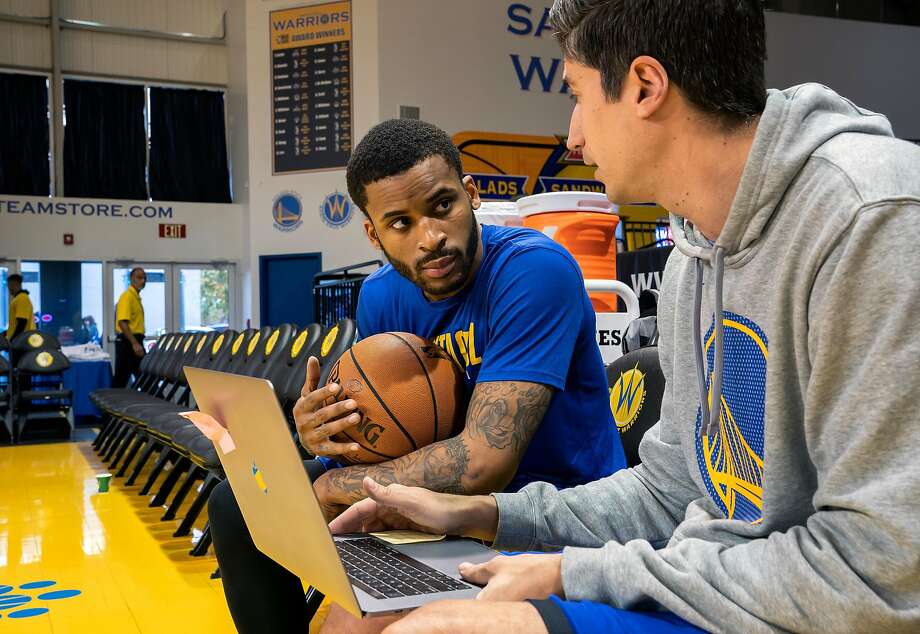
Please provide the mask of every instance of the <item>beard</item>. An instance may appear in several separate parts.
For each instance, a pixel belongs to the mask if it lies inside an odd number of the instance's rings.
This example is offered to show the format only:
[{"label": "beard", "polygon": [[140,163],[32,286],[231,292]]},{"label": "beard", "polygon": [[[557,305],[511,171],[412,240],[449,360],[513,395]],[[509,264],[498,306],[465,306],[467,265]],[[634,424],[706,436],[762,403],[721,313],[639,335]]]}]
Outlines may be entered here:
[{"label": "beard", "polygon": [[[390,256],[381,243],[381,248],[387,260],[399,274],[420,288],[426,296],[441,297],[452,295],[460,290],[468,283],[475,260],[478,247],[479,237],[478,223],[470,206],[471,224],[470,231],[463,249],[453,248],[445,248],[429,254],[418,260],[412,266]],[[432,283],[425,279],[421,273],[422,268],[425,264],[444,257],[455,257],[459,275],[452,273],[452,281],[442,281]]]}]

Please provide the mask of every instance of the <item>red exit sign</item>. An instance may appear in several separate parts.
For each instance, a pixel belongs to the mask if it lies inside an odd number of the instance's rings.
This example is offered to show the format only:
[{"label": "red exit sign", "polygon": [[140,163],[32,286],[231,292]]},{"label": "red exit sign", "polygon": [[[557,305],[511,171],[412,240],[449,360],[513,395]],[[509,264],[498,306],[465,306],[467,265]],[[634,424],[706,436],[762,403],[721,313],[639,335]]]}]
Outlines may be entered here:
[{"label": "red exit sign", "polygon": [[187,237],[186,224],[159,224],[159,238],[174,238],[183,239]]}]

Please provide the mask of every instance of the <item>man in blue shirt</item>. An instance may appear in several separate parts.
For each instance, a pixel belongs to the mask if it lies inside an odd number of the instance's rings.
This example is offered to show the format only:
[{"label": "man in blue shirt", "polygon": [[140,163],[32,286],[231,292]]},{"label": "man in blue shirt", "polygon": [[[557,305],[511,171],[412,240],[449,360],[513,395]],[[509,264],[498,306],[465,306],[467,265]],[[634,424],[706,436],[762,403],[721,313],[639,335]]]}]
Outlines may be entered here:
[{"label": "man in blue shirt", "polygon": [[[378,124],[359,144],[349,164],[347,177],[350,196],[366,215],[364,226],[371,243],[385,254],[390,264],[368,278],[362,287],[357,317],[361,337],[389,331],[405,331],[436,341],[464,368],[471,399],[464,430],[460,434],[388,463],[331,469],[315,482],[317,493],[329,509],[352,503],[365,496],[361,483],[364,476],[460,493],[515,491],[531,481],[547,481],[563,489],[606,475],[626,466],[621,444],[610,411],[606,380],[595,336],[595,317],[576,261],[561,245],[530,229],[478,225],[473,212],[481,205],[472,177],[463,177],[459,153],[446,133],[432,125],[415,120],[397,119]],[[351,445],[329,441],[330,435],[355,423],[346,405],[315,410],[330,393],[319,390],[302,398],[294,412],[303,444],[312,454],[334,458]]]},{"label": "man in blue shirt", "polygon": [[[306,463],[318,498],[330,519],[366,495],[361,483],[367,475],[384,484],[394,483],[468,495],[517,490],[530,482],[545,481],[562,488],[590,482],[625,467],[625,457],[610,409],[604,367],[595,340],[595,318],[577,262],[562,247],[540,233],[526,229],[478,225],[473,212],[481,203],[472,177],[463,177],[459,152],[444,131],[416,120],[390,120],[375,126],[356,147],[347,170],[348,192],[367,217],[364,224],[370,242],[385,254],[390,264],[364,281],[358,307],[358,327],[361,337],[389,331],[409,332],[436,341],[464,368],[470,400],[464,429],[456,436],[427,446],[398,459],[372,465],[340,466],[335,459],[358,446],[330,439],[359,421],[354,400],[324,405],[339,390],[337,385],[318,386],[319,366],[316,358],[309,361],[303,393],[293,412],[303,446],[320,460]],[[210,497],[209,517],[226,595],[236,627],[241,632],[303,631],[312,614],[305,608],[299,579],[255,549],[228,485],[222,483]]]}]

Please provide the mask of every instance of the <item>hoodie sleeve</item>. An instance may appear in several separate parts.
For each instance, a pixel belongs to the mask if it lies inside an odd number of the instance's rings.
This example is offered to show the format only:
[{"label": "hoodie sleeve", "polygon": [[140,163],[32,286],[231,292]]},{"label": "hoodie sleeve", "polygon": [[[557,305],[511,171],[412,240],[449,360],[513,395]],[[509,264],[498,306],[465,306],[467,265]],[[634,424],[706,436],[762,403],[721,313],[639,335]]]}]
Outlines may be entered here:
[{"label": "hoodie sleeve", "polygon": [[[842,236],[816,277],[808,311],[810,376],[805,397],[803,425],[808,452],[816,470],[818,486],[813,499],[815,511],[809,517],[767,537],[733,543],[686,539],[657,551],[647,541],[611,541],[596,549],[587,539],[563,551],[562,574],[567,599],[600,601],[625,609],[656,602],[697,625],[717,631],[750,632],[788,630],[803,632],[857,631],[916,632],[920,627],[920,461],[920,414],[916,405],[920,356],[920,289],[915,277],[920,268],[920,204],[908,200],[864,207]],[[650,494],[613,478],[598,485],[594,498],[579,496],[567,513],[581,519],[596,500],[610,508],[647,507]],[[536,527],[565,520],[550,497],[552,521],[541,517]],[[606,536],[629,535],[617,519],[611,519]]]},{"label": "hoodie sleeve", "polygon": [[[687,504],[701,496],[690,476],[680,443],[679,425],[687,423],[674,420],[671,385],[673,357],[668,337],[661,337],[658,357],[666,380],[659,422],[646,433],[640,446],[641,466],[622,470],[608,477],[589,484],[560,491],[548,483],[532,483],[516,493],[494,493],[499,509],[499,523],[495,547],[508,550],[558,550],[564,545],[598,547],[611,540],[621,542],[642,538],[659,546],[666,543],[683,517]],[[659,308],[659,325],[673,324],[675,329],[672,282],[686,267],[687,260],[675,250],[668,263],[663,280],[662,302]]]}]

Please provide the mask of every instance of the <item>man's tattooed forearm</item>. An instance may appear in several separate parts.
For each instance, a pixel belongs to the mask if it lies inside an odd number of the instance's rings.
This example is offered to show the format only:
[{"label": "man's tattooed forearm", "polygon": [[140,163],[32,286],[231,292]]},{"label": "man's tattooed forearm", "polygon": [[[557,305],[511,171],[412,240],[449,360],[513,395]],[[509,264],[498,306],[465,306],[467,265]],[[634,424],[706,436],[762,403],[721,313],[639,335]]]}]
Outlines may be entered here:
[{"label": "man's tattooed forearm", "polygon": [[470,459],[469,450],[462,437],[457,436],[422,448],[398,459],[375,465],[360,465],[333,469],[327,472],[327,483],[332,499],[344,503],[354,502],[365,497],[362,487],[363,477],[368,476],[383,485],[398,483],[408,486],[420,486],[436,491],[455,493],[465,493],[461,480],[468,468]]},{"label": "man's tattooed forearm", "polygon": [[541,422],[552,396],[552,388],[541,384],[503,381],[491,383],[481,383],[476,386],[471,400],[467,417],[467,429],[471,438],[482,439],[491,447],[498,449],[510,449],[516,455],[521,455],[529,443]]}]

